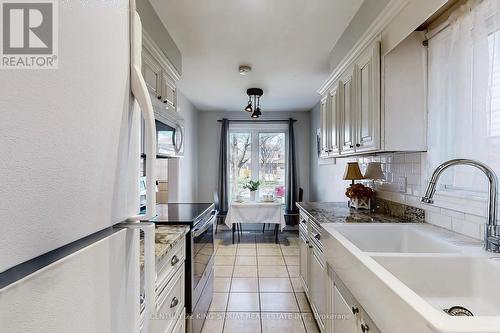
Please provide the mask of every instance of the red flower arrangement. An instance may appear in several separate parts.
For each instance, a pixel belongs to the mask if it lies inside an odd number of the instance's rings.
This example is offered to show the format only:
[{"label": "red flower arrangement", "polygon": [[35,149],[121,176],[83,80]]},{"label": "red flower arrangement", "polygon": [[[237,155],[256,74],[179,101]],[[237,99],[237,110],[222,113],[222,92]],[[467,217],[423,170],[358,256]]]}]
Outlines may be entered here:
[{"label": "red flower arrangement", "polygon": [[373,198],[375,193],[374,192],[370,187],[365,186],[362,184],[354,184],[349,187],[346,190],[345,194],[348,198],[353,199],[367,199],[365,198],[371,199]]}]

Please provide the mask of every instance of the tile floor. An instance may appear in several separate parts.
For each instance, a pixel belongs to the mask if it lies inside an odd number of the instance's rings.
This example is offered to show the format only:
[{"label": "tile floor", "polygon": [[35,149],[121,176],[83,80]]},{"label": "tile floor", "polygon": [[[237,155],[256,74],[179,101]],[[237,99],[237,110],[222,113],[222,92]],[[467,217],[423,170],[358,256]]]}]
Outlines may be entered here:
[{"label": "tile floor", "polygon": [[241,242],[237,244],[231,244],[231,233],[226,231],[219,231],[216,240],[216,250],[214,295],[209,314],[203,328],[203,333],[318,333],[319,331],[312,315],[310,307],[299,280],[299,261],[298,234],[290,231],[280,234],[280,244],[276,244],[272,232],[267,230],[263,235],[260,231],[245,232]]}]

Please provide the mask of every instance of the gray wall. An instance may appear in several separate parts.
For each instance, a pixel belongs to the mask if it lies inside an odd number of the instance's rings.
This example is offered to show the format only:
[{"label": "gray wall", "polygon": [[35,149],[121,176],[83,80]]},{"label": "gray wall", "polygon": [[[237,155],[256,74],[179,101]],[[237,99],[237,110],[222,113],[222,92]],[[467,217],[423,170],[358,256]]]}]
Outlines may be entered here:
[{"label": "gray wall", "polygon": [[181,75],[182,71],[182,57],[181,52],[156,13],[148,0],[136,0],[137,10],[141,18],[143,28],[152,38],[158,45],[172,64]]},{"label": "gray wall", "polygon": [[319,164],[316,143],[316,133],[318,128],[320,128],[320,104],[318,103],[310,112],[311,119],[310,122],[310,140],[311,144],[310,153],[310,201],[346,201],[345,190],[349,186],[349,181],[342,180],[343,175],[345,168],[346,162],[352,160],[348,158],[339,158],[335,159],[335,164],[331,164],[333,160],[328,162],[329,164]]},{"label": "gray wall", "polygon": [[[217,120],[224,118],[233,119],[250,119],[248,114],[244,112],[219,112],[208,111],[204,112],[199,112],[198,153],[198,199],[201,201],[213,201],[213,193],[217,188],[217,178],[220,130],[220,124]],[[287,119],[291,117],[298,120],[295,124],[297,163],[299,179],[299,186],[304,189],[304,199],[308,201],[309,195],[309,169],[310,163],[309,159],[310,139],[310,112],[274,112],[265,114],[261,119]]]},{"label": "gray wall", "polygon": [[367,29],[390,1],[391,0],[365,0],[360,7],[348,26],[335,45],[330,53],[330,58],[329,62],[331,70],[334,70],[341,61],[359,40]]}]

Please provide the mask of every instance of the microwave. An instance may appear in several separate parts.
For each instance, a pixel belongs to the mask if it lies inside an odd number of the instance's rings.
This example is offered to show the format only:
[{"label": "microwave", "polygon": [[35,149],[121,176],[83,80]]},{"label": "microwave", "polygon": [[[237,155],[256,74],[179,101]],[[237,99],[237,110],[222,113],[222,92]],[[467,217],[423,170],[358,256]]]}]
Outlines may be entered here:
[{"label": "microwave", "polygon": [[[183,126],[179,123],[170,123],[170,125],[157,119],[155,120],[156,134],[156,158],[179,158],[184,156],[184,130]],[[142,136],[141,153],[141,157],[145,158],[144,149],[144,139]]]},{"label": "microwave", "polygon": [[168,158],[183,157],[184,153],[183,150],[184,132],[183,127],[179,124],[177,124],[173,127],[162,122],[158,120],[155,121],[156,129],[157,151],[157,158]]}]

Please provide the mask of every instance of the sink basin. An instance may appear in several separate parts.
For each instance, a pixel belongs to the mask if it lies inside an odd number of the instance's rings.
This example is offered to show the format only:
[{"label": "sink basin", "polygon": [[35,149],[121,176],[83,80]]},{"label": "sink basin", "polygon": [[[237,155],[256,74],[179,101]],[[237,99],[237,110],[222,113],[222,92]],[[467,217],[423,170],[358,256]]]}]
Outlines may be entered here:
[{"label": "sink basin", "polygon": [[334,226],[335,229],[363,252],[380,252],[403,253],[455,253],[460,252],[459,248],[451,244],[444,242],[440,239],[431,235],[425,233],[426,226],[421,224],[407,224],[339,224]]},{"label": "sink basin", "polygon": [[[478,241],[434,226],[421,224],[324,224],[322,236],[327,263],[372,319],[381,332],[388,333],[478,333],[500,333],[500,282],[500,257],[492,258],[492,254],[484,252]],[[471,311],[474,316],[470,317],[449,315],[442,310],[456,306],[461,306]]]},{"label": "sink basin", "polygon": [[500,277],[500,260],[455,256],[422,256],[409,257],[377,256],[371,257],[380,264],[414,292],[438,310],[448,309],[454,306],[461,306],[471,311],[474,316],[500,316],[500,285],[497,281]]}]

